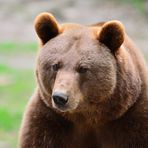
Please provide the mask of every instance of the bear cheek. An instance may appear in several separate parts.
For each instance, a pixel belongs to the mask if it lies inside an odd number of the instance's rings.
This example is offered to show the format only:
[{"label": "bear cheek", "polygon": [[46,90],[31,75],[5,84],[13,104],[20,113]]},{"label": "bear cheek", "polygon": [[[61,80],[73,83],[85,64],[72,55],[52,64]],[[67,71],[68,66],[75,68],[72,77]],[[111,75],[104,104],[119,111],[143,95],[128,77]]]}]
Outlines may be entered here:
[{"label": "bear cheek", "polygon": [[49,75],[49,73],[43,78],[43,82],[45,86],[46,87],[49,94],[52,94],[52,92],[54,85],[55,79],[54,75]]},{"label": "bear cheek", "polygon": [[37,80],[38,78],[39,87],[42,89],[43,93],[44,93],[49,96],[51,95],[53,86],[54,84],[55,79],[54,76],[51,71],[50,68],[49,68],[42,66],[42,68],[41,66],[39,70],[40,72],[37,77],[38,77]]},{"label": "bear cheek", "polygon": [[94,74],[93,77],[94,78],[88,81],[88,82],[83,85],[82,90],[84,97],[88,102],[93,103],[99,103],[103,101],[104,101],[110,97],[114,90],[116,85],[116,75],[113,71],[113,73],[109,73],[105,75],[98,72],[98,74]]},{"label": "bear cheek", "polygon": [[99,101],[103,101],[109,98],[110,98],[111,94],[112,95],[116,85],[116,76],[114,75],[108,75],[103,78],[99,80],[101,81],[97,81],[99,82],[95,84],[98,85],[94,88],[96,88],[98,93]]}]

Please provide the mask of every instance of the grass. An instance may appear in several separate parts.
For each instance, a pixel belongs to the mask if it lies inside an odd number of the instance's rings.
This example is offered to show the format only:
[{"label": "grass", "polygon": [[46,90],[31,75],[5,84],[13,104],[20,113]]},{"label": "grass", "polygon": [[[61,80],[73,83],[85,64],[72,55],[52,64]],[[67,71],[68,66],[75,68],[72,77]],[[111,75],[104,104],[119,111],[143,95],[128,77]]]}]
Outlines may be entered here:
[{"label": "grass", "polygon": [[28,42],[30,43],[26,42],[28,43],[22,42],[7,41],[3,42],[0,42],[0,52],[4,54],[7,54],[18,53],[22,54],[27,52],[28,53],[33,53],[37,50],[38,46],[39,45],[35,42]]},{"label": "grass", "polygon": [[[7,65],[6,61],[0,61],[0,92],[1,96],[0,101],[0,148],[1,148],[1,143],[5,143],[11,148],[16,148],[18,136],[18,132],[19,130],[22,117],[25,107],[29,99],[32,94],[33,90],[35,87],[34,74],[33,69],[20,69],[16,67],[12,67],[9,65]],[[31,54],[35,54],[35,53],[37,49],[37,44],[35,43],[23,43],[21,46],[21,43],[6,42],[4,43],[0,43],[0,56],[6,56],[11,54],[21,56],[25,53]]]}]

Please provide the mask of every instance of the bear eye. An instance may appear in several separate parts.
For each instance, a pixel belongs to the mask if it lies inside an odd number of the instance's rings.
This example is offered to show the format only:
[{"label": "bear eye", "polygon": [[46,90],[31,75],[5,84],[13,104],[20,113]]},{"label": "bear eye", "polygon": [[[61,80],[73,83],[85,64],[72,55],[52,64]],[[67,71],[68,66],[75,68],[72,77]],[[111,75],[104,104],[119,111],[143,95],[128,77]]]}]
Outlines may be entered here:
[{"label": "bear eye", "polygon": [[88,68],[80,66],[77,71],[82,74],[87,72],[88,70]]},{"label": "bear eye", "polygon": [[53,64],[52,67],[53,71],[58,71],[60,67],[60,64],[56,63],[58,64]]}]

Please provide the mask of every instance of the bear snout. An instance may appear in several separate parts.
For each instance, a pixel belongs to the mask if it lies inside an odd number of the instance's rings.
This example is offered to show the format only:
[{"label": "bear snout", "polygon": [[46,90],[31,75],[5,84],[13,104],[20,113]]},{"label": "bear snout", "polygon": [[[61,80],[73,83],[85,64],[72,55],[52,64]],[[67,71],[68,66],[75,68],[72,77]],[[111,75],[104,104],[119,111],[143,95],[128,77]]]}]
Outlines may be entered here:
[{"label": "bear snout", "polygon": [[64,106],[68,101],[68,97],[65,93],[61,92],[54,92],[52,96],[53,100],[55,104],[55,105],[60,106]]}]

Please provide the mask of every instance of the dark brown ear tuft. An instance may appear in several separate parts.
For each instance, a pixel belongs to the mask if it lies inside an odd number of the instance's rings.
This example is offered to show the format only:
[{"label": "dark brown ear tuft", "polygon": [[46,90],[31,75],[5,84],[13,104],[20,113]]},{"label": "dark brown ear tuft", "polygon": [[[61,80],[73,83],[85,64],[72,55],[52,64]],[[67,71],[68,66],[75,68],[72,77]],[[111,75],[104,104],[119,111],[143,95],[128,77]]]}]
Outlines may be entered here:
[{"label": "dark brown ear tuft", "polygon": [[43,45],[47,42],[52,38],[56,36],[60,33],[60,28],[58,23],[52,14],[44,12],[44,13],[39,14],[36,18],[35,21],[35,29],[38,36],[40,38]]},{"label": "dark brown ear tuft", "polygon": [[110,21],[108,22],[103,25],[99,35],[99,41],[104,44],[114,53],[117,51],[124,41],[124,27],[121,22],[117,21]]}]

